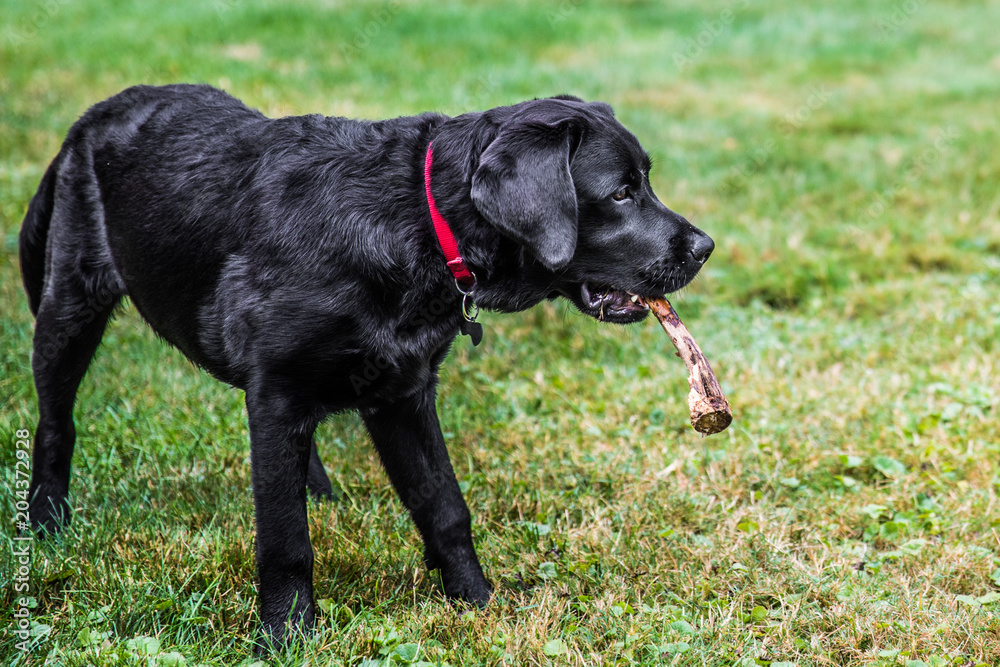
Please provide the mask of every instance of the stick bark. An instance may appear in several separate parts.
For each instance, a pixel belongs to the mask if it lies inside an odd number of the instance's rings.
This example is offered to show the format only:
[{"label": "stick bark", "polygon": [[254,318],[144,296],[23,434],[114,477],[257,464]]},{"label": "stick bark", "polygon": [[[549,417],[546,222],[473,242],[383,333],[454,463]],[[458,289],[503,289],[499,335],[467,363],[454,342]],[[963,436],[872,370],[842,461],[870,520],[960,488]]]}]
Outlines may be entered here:
[{"label": "stick bark", "polygon": [[692,426],[697,431],[704,434],[712,434],[720,432],[728,427],[732,421],[732,414],[730,406],[722,391],[719,383],[706,358],[698,345],[667,299],[643,299],[670,338],[688,369],[690,390],[688,400]]}]

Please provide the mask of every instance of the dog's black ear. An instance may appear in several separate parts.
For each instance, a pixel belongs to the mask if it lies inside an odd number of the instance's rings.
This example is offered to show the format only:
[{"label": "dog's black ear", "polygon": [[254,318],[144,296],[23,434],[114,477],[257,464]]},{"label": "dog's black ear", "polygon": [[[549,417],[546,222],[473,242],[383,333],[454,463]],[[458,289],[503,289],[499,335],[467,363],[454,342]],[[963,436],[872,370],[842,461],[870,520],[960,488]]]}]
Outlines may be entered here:
[{"label": "dog's black ear", "polygon": [[549,122],[537,120],[515,121],[505,127],[481,155],[479,165],[472,178],[471,197],[477,209],[486,219],[507,236],[527,247],[547,269],[557,271],[565,267],[574,255],[577,239],[577,197],[570,170],[570,163],[582,131],[574,118]]}]

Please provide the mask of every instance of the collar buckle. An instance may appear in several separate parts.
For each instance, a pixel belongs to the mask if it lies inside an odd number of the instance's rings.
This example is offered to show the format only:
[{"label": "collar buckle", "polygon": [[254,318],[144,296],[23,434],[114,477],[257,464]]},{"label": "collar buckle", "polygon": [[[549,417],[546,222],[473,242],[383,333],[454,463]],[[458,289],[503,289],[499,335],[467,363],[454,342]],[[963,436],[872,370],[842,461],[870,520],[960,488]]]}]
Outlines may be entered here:
[{"label": "collar buckle", "polygon": [[480,311],[479,307],[475,302],[474,297],[474,293],[476,285],[476,279],[475,274],[470,272],[471,277],[471,281],[465,285],[456,277],[455,283],[458,290],[462,295],[462,311],[465,321],[471,323],[475,323]]}]

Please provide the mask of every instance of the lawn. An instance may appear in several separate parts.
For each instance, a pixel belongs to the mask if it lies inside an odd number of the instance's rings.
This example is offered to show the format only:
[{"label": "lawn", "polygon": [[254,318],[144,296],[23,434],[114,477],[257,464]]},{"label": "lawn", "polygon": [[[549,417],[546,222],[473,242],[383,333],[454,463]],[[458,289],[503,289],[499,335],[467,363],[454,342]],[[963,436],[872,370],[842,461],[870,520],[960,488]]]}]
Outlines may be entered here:
[{"label": "lawn", "polygon": [[[695,283],[671,298],[722,379],[736,418],[729,431],[702,438],[687,425],[686,372],[657,325],[603,326],[556,302],[518,315],[484,314],[485,342],[476,349],[459,339],[443,369],[438,406],[455,468],[473,515],[477,549],[497,594],[489,609],[454,609],[422,562],[421,542],[353,414],[331,418],[317,436],[339,500],[309,507],[320,622],[308,643],[269,660],[281,665],[853,665],[1000,665],[1000,4],[992,0],[867,2],[572,0],[553,2],[179,0],[169,3],[4,0],[0,19],[0,665],[251,665],[256,626],[254,536],[246,421],[241,393],[214,381],[156,338],[128,306],[109,329],[78,397],[72,526],[55,540],[27,543],[29,570],[22,578],[15,527],[17,431],[35,429],[36,415],[29,357],[32,323],[17,267],[17,233],[29,199],[72,122],[90,105],[134,83],[209,82],[271,115],[310,113],[380,118],[437,110],[454,114],[562,92],[608,101],[654,156],[653,185],[663,201],[715,237],[717,250]],[[27,615],[31,638],[21,645],[15,614]]]}]

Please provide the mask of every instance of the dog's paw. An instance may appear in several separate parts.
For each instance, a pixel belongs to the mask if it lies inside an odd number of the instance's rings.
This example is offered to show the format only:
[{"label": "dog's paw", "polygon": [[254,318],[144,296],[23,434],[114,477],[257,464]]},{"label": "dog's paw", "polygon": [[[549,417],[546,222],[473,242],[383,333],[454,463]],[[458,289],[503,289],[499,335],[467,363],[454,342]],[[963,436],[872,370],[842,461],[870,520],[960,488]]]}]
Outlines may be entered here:
[{"label": "dog's paw", "polygon": [[274,653],[279,653],[294,646],[303,644],[315,627],[315,618],[312,606],[308,608],[292,614],[300,613],[296,622],[289,620],[282,623],[276,619],[270,622],[264,621],[253,647],[254,656],[265,657]]},{"label": "dog's paw", "polygon": [[480,608],[486,607],[490,600],[493,592],[493,587],[485,578],[478,565],[474,568],[470,567],[459,571],[446,572],[442,569],[442,580],[446,596],[454,603],[465,603]]},{"label": "dog's paw", "polygon": [[307,489],[311,499],[315,502],[332,502],[340,499],[339,489],[335,490],[321,463],[317,459],[316,463],[310,462],[307,477]]},{"label": "dog's paw", "polygon": [[[43,537],[50,534],[56,534],[63,528],[69,525],[71,521],[71,510],[68,501],[65,497],[58,498],[39,493],[36,493],[29,506],[30,529],[38,536]],[[22,533],[27,531],[21,529]]]}]

